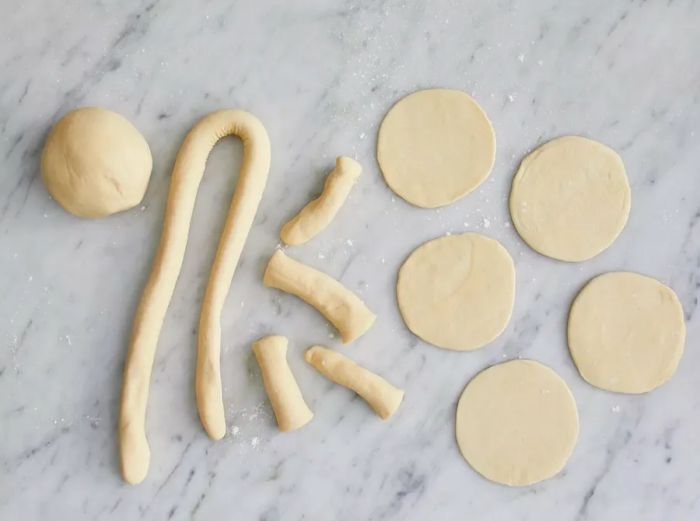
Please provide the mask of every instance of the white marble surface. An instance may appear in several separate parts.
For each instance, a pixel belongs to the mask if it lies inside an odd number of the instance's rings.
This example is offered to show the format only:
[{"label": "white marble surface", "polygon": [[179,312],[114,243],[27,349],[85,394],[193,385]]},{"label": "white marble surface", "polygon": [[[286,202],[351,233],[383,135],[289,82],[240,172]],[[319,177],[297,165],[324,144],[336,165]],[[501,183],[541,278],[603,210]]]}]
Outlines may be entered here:
[{"label": "white marble surface", "polygon": [[[0,23],[0,161],[0,418],[0,519],[283,519],[694,520],[700,518],[700,411],[697,295],[700,282],[700,3],[688,0],[635,2],[393,2],[191,2],[7,2]],[[185,264],[161,338],[153,375],[147,425],[153,455],[148,479],[137,488],[122,484],[118,471],[115,435],[121,377],[130,321],[156,245],[173,158],[186,131],[201,115],[220,107],[241,107],[256,113],[268,127],[274,154],[269,184],[223,315],[224,351],[222,361],[229,434],[221,443],[209,442],[198,423],[193,398],[194,339],[198,308],[240,156],[239,143],[228,139],[215,149],[200,194]],[[455,403],[465,383],[486,365],[520,355],[548,363],[566,379],[577,399],[581,421],[580,439],[566,470],[554,479],[531,487],[511,489],[484,481],[460,458],[453,435]],[[573,265],[548,260],[527,248],[510,226],[505,201],[517,161],[539,142],[571,133],[595,137],[618,150],[626,162],[633,193],[631,219],[615,245],[592,261]],[[325,270],[359,292],[380,317],[374,328],[344,351],[408,391],[400,412],[389,423],[380,422],[358,398],[324,380],[302,361],[303,348],[317,342],[340,347],[325,320],[298,300],[261,287],[261,270],[277,242],[278,226],[316,192],[337,154],[354,155],[366,169],[348,204],[326,234],[289,253]],[[686,311],[689,341],[677,374],[668,384],[647,396],[623,396],[596,390],[580,379],[568,354],[564,333],[568,305],[579,288],[593,275],[618,268],[656,276],[676,289]],[[405,329],[398,314],[393,289],[397,267],[415,246],[442,233],[478,230],[502,241],[516,260],[518,279],[514,316],[504,335],[487,347],[474,353],[447,352],[421,343]],[[374,152],[377,125],[392,102],[412,90],[434,86],[461,88],[473,94],[492,118],[499,144],[494,174],[474,193],[444,210],[419,210],[392,196],[379,174]],[[65,111],[90,103],[125,113],[146,135],[154,154],[154,173],[142,207],[104,220],[80,220],[66,213],[49,198],[38,175],[38,158],[47,129]],[[313,422],[295,434],[277,432],[250,349],[251,341],[270,331],[291,337],[290,362],[316,415]]]}]

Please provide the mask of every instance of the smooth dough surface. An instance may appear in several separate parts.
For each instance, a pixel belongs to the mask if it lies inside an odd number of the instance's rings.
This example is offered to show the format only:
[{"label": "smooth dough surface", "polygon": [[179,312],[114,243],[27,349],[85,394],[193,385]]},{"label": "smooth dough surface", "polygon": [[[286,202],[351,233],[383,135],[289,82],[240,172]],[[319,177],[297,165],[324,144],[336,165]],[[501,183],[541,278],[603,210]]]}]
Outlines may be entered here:
[{"label": "smooth dough surface", "polygon": [[251,114],[240,110],[223,109],[210,113],[197,122],[188,133],[179,149],[173,169],[159,246],[133,320],[132,331],[125,365],[119,422],[119,441],[122,475],[127,483],[136,484],[145,479],[150,463],[150,450],[145,430],[146,410],[152,369],[159,337],[183,262],[197,194],[210,152],[219,139],[228,135],[239,136],[243,143],[243,156],[236,186],[225,221],[202,302],[199,324],[195,376],[195,393],[200,420],[211,439],[221,439],[227,433],[220,372],[221,314],[230,285],[264,190],[270,166],[270,141],[262,122]]},{"label": "smooth dough surface", "polygon": [[305,352],[305,360],[326,377],[338,384],[351,389],[364,399],[382,419],[386,420],[394,414],[402,402],[404,395],[404,391],[395,387],[380,376],[360,366],[347,357],[322,346],[313,346]]},{"label": "smooth dough surface", "polygon": [[560,260],[574,262],[590,259],[610,246],[625,226],[630,210],[630,189],[622,160],[615,151],[598,142],[578,136],[568,136],[555,139],[539,147],[523,160],[513,180],[510,198],[510,212],[515,228],[526,243],[539,253]]},{"label": "smooth dough surface", "polygon": [[361,174],[362,168],[358,162],[347,156],[339,156],[336,160],[336,167],[326,178],[322,194],[310,202],[294,217],[283,226],[280,232],[280,237],[287,245],[298,245],[308,242],[326,228],[336,215],[348,196],[353,186]]},{"label": "smooth dough surface", "polygon": [[263,337],[254,343],[252,349],[260,368],[265,390],[273,409],[279,429],[283,432],[293,431],[304,426],[313,418],[313,414],[306,403],[295,378],[287,361],[288,341],[286,337],[275,335]]},{"label": "smooth dough surface", "polygon": [[295,295],[314,307],[330,321],[340,331],[342,343],[350,343],[364,334],[374,323],[376,316],[365,304],[360,298],[334,278],[309,266],[290,258],[280,250],[276,250],[270,259],[263,276],[263,284],[267,287],[271,287]]},{"label": "smooth dough surface", "polygon": [[515,292],[515,272],[512,259],[507,251],[498,241],[479,234],[467,233],[459,235],[444,236],[424,243],[412,253],[400,268],[397,286],[397,298],[402,317],[410,330],[425,341],[440,347],[456,350],[472,350],[483,346],[498,337],[505,328],[511,316]]},{"label": "smooth dough surface", "polygon": [[529,360],[512,360],[488,368],[476,375],[467,385],[458,402],[456,417],[456,437],[462,455],[478,473],[490,480],[510,486],[530,485],[554,476],[564,467],[572,452],[578,436],[579,424],[575,401],[566,383],[555,371],[540,363]]},{"label": "smooth dough surface", "polygon": [[152,156],[147,142],[138,130],[124,117],[117,113],[97,107],[85,107],[67,113],[54,126],[48,136],[42,153],[41,168],[42,177],[49,192],[64,209],[77,216],[93,218],[105,216],[132,208],[140,203],[146,190],[152,170]]},{"label": "smooth dough surface", "polygon": [[592,385],[610,391],[635,394],[651,391],[665,382],[674,374],[683,352],[685,340],[685,326],[683,309],[673,290],[653,278],[629,272],[612,272],[595,277],[581,291],[574,301],[570,311],[568,326],[568,339],[570,352],[582,377]]},{"label": "smooth dough surface", "polygon": [[446,89],[431,89],[416,92],[404,97],[391,108],[383,120],[378,134],[377,155],[380,167],[387,183],[393,191],[408,202],[420,207],[433,208],[448,205],[472,191],[487,178],[493,167],[495,156],[495,135],[491,123],[482,108],[467,94],[461,91]]}]

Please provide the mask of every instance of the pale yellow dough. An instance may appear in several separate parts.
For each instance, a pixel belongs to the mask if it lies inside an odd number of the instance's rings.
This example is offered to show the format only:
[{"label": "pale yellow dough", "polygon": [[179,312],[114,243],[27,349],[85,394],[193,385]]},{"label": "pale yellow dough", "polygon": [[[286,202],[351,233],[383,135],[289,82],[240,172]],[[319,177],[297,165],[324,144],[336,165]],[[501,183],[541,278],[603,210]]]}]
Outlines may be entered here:
[{"label": "pale yellow dough", "polygon": [[410,203],[420,207],[433,208],[448,205],[472,191],[488,177],[494,164],[496,147],[494,130],[483,109],[467,94],[458,90],[442,89],[431,89],[416,92],[404,97],[391,108],[383,120],[378,135],[377,156],[384,178],[393,191]]},{"label": "pale yellow dough", "polygon": [[152,156],[147,142],[138,130],[123,115],[97,107],[84,107],[66,113],[54,126],[46,139],[41,160],[41,174],[48,191],[63,208],[76,216],[92,218],[101,217],[132,208],[140,203],[146,190],[152,170]]},{"label": "pale yellow dough", "polygon": [[630,189],[622,160],[616,152],[603,144],[583,137],[569,136],[555,139],[539,147],[523,160],[513,180],[510,198],[510,212],[515,228],[526,243],[541,254],[560,260],[575,262],[590,259],[610,246],[626,225],[630,209]]},{"label": "pale yellow dough", "polygon": [[456,415],[456,437],[461,453],[474,470],[489,480],[512,486],[530,485],[552,477],[563,469],[573,450],[578,436],[579,424],[575,400],[563,379],[549,367],[531,360],[512,360],[488,368],[479,373],[468,383],[459,400]]},{"label": "pale yellow dough", "polygon": [[348,343],[358,338],[370,328],[376,319],[376,315],[372,313],[361,299],[338,281],[326,274],[288,257],[281,250],[277,250],[270,259],[263,277],[264,286],[275,288],[297,296],[314,307],[336,327],[340,333],[343,343]]},{"label": "pale yellow dough", "polygon": [[130,484],[140,483],[148,472],[150,453],[145,431],[145,418],[151,372],[160,331],[177,281],[184,256],[198,187],[202,179],[209,153],[218,140],[227,135],[236,135],[243,141],[243,158],[236,187],[224,225],[202,304],[199,325],[195,389],[200,420],[211,439],[221,439],[226,431],[220,373],[220,316],[228,290],[265,187],[270,164],[270,142],[265,128],[254,115],[240,110],[220,110],[204,116],[188,133],[178,152],[173,171],[159,246],[133,321],[132,332],[125,366],[119,423],[119,438],[122,476]]},{"label": "pale yellow dough", "polygon": [[515,290],[515,271],[512,259],[506,249],[497,241],[476,233],[446,236],[426,242],[414,251],[400,268],[397,285],[397,298],[402,317],[410,330],[425,341],[440,347],[456,350],[472,350],[483,346],[498,337],[508,324],[513,309]]},{"label": "pale yellow dough", "polygon": [[309,241],[326,228],[335,216],[347,198],[353,186],[361,174],[362,169],[359,163],[346,156],[341,156],[336,159],[336,168],[327,176],[322,194],[310,202],[293,218],[283,226],[280,232],[280,237],[287,245],[298,245]]},{"label": "pale yellow dough", "polygon": [[313,414],[304,400],[298,385],[290,369],[286,359],[288,339],[282,336],[267,336],[254,343],[252,348],[257,361],[260,367],[266,392],[271,403],[280,430],[284,432],[295,430],[301,428],[313,418]]},{"label": "pale yellow dough", "polygon": [[360,366],[347,357],[330,349],[320,346],[313,346],[306,351],[304,359],[326,377],[336,383],[352,390],[365,400],[382,419],[388,419],[395,413],[402,401],[404,395],[404,391],[395,387],[381,377]]},{"label": "pale yellow dough", "polygon": [[629,272],[612,272],[595,277],[581,291],[574,301],[570,311],[568,326],[568,339],[570,351],[576,365],[583,378],[594,386],[610,391],[636,394],[650,391],[666,382],[675,372],[683,352],[685,340],[685,326],[683,309],[673,290],[652,278]]}]

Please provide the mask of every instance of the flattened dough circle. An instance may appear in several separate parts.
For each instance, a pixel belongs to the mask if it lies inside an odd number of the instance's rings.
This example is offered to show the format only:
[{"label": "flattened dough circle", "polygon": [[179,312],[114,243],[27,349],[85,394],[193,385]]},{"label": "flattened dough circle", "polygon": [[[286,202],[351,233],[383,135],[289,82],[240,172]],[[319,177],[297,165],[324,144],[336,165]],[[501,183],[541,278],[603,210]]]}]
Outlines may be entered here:
[{"label": "flattened dough circle", "polygon": [[568,325],[568,340],[570,352],[582,377],[592,385],[609,391],[638,394],[650,391],[663,384],[674,374],[683,352],[685,340],[685,326],[683,309],[673,290],[653,278],[629,272],[612,272],[595,277],[583,288],[574,301],[570,311]]},{"label": "flattened dough circle", "polygon": [[448,205],[470,192],[487,178],[493,167],[495,156],[495,135],[491,123],[482,108],[467,94],[458,90],[442,89],[431,89],[415,92],[401,99],[389,110],[382,123],[378,133],[377,156],[380,167],[387,183],[395,193],[410,203],[423,208],[433,208]]},{"label": "flattened dough circle", "polygon": [[540,363],[530,360],[512,360],[488,368],[478,374],[468,383],[459,400],[456,415],[456,437],[462,455],[476,471],[487,479],[510,486],[530,485],[554,476],[564,467],[572,452],[578,436],[579,424],[575,401],[566,383],[555,371]]},{"label": "flattened dough circle", "polygon": [[409,329],[424,340],[439,347],[456,350],[472,350],[483,346],[499,336],[509,321],[513,308],[515,289],[515,272],[512,259],[507,251],[498,241],[479,234],[467,233],[459,235],[444,236],[425,243],[412,252],[399,271],[397,287],[397,299],[402,316]]},{"label": "flattened dough circle", "polygon": [[590,259],[610,246],[625,226],[630,210],[630,189],[622,160],[615,151],[598,142],[578,136],[567,136],[552,140],[536,149],[523,160],[513,180],[510,198],[510,212],[515,227],[524,241],[537,252],[555,259],[574,262]]}]

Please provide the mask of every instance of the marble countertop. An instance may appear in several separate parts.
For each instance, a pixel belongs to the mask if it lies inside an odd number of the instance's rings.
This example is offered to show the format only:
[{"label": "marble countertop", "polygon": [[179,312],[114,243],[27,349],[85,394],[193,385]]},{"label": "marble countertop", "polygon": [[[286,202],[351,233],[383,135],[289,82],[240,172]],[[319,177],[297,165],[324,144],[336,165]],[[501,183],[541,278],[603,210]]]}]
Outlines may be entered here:
[{"label": "marble countertop", "polygon": [[[2,74],[0,78],[0,293],[0,519],[117,519],[406,520],[410,519],[567,520],[694,520],[700,518],[700,428],[698,288],[700,284],[700,3],[688,0],[637,2],[459,2],[272,2],[69,2],[18,2],[0,21]],[[153,456],[147,481],[133,488],[120,481],[115,433],[121,378],[131,320],[159,235],[171,167],[182,137],[200,116],[222,107],[245,108],[263,119],[272,140],[273,159],[269,183],[224,309],[222,368],[229,434],[216,444],[205,436],[195,412],[193,385],[196,323],[203,290],[242,152],[237,140],[226,139],[214,150],[200,193],[185,263],[158,347],[146,424]],[[548,363],[568,382],[577,400],[581,422],[580,439],[564,473],[532,487],[508,488],[481,479],[460,456],[453,435],[455,404],[467,380],[487,365],[520,355]],[[626,228],[611,248],[588,263],[570,264],[548,260],[529,249],[511,227],[505,200],[518,161],[537,144],[563,134],[584,134],[614,147],[624,158],[632,188],[632,211]],[[674,379],[649,395],[629,396],[599,391],[581,380],[566,349],[565,328],[568,306],[579,288],[596,273],[619,269],[643,272],[673,286],[685,309],[688,331],[686,351]],[[365,166],[362,178],[331,229],[307,245],[290,249],[290,254],[339,278],[364,298],[380,318],[370,332],[342,351],[406,389],[405,401],[395,417],[385,424],[347,390],[330,384],[302,361],[302,351],[313,342],[340,347],[330,327],[311,307],[261,285],[263,266],[278,242],[278,227],[315,193],[340,153],[353,156]],[[517,300],[509,328],[493,343],[473,353],[448,352],[427,345],[406,331],[397,309],[394,290],[397,268],[412,249],[429,238],[467,230],[483,232],[502,241],[517,262]],[[413,90],[437,85],[471,92],[493,120],[499,146],[491,177],[475,192],[443,210],[420,210],[395,197],[384,183],[375,160],[376,130],[390,104]],[[48,195],[37,172],[45,133],[61,114],[80,105],[100,105],[123,113],[145,134],[154,155],[154,172],[142,206],[104,220],[82,220],[65,213]],[[290,363],[315,414],[312,424],[293,434],[278,433],[250,347],[252,341],[272,331],[290,337]]]}]

